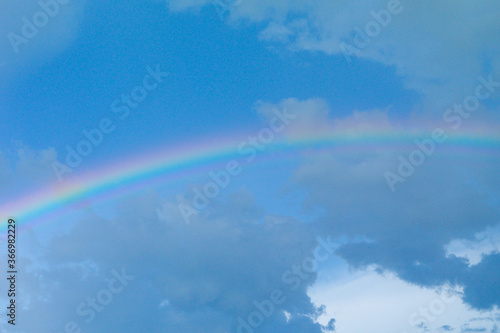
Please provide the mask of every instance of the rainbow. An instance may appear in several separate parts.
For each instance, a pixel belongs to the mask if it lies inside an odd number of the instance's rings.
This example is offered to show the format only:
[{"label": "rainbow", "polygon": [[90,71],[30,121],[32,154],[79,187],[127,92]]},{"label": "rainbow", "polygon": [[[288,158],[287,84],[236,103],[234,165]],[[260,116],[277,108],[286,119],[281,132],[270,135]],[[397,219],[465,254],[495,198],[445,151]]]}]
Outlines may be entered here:
[{"label": "rainbow", "polygon": [[[76,175],[61,183],[57,183],[33,193],[14,199],[0,206],[1,230],[5,233],[8,218],[15,218],[17,223],[24,229],[45,221],[50,221],[53,216],[64,213],[69,207],[99,200],[104,200],[124,193],[155,186],[183,176],[187,173],[232,159],[245,159],[237,148],[242,141],[230,136],[219,140],[204,140],[167,150],[161,149],[123,160],[80,174],[75,170]],[[429,138],[431,131],[400,131],[379,129],[370,131],[366,130],[362,133],[350,131],[321,132],[302,134],[292,138],[276,137],[260,154],[281,158],[288,153],[295,154],[308,151],[328,150],[340,154],[359,154],[377,151],[400,151],[404,149],[416,149],[415,139]],[[475,130],[458,133],[448,133],[448,139],[444,144],[448,152],[465,156],[472,154],[500,155],[500,134],[498,130],[490,129]]]}]

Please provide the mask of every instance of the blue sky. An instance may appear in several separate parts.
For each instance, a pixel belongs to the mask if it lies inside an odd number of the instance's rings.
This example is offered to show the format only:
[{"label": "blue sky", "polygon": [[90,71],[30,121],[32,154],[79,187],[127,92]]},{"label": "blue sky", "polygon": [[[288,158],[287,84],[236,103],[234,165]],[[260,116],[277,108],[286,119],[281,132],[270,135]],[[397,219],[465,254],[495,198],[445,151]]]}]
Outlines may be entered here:
[{"label": "blue sky", "polygon": [[[153,184],[106,200],[94,200],[50,221],[19,233],[18,319],[15,328],[2,319],[0,332],[311,332],[497,332],[500,324],[499,243],[499,141],[479,148],[466,141],[459,144],[460,155],[444,144],[392,192],[383,174],[398,167],[398,156],[409,156],[412,145],[393,148],[375,145],[372,151],[362,150],[363,142],[346,152],[312,146],[285,154],[264,154],[244,167],[214,199],[187,224],[178,205],[192,203],[194,190],[211,181],[208,171],[221,171],[227,160],[211,165],[195,165],[187,177]],[[84,137],[82,132],[98,128],[103,118],[110,118],[114,127],[66,179],[79,180],[78,176],[144,153],[230,137],[236,148],[249,133],[257,134],[272,121],[272,110],[287,110],[297,117],[277,137],[293,142],[306,133],[388,134],[416,130],[430,137],[433,129],[447,125],[443,115],[449,107],[477,93],[478,86],[489,95],[453,134],[498,138],[500,95],[499,5],[495,2],[382,0],[351,3],[326,1],[260,0],[221,0],[227,10],[219,17],[217,1],[202,0],[112,1],[45,1],[58,8],[33,37],[14,47],[8,36],[23,36],[23,18],[30,20],[44,7],[34,0],[23,4],[10,0],[0,4],[0,156],[0,204],[59,184],[53,163],[65,163],[67,146],[75,148]],[[168,73],[123,120],[113,107],[114,101],[132,92],[152,70]],[[345,45],[356,45],[356,38],[365,40],[355,57],[345,53]],[[310,272],[297,270],[312,261],[316,265]],[[94,308],[87,302],[94,297],[98,301]],[[367,32],[370,23],[380,30]],[[9,300],[1,293],[2,305]],[[356,32],[365,28],[363,38]]]}]

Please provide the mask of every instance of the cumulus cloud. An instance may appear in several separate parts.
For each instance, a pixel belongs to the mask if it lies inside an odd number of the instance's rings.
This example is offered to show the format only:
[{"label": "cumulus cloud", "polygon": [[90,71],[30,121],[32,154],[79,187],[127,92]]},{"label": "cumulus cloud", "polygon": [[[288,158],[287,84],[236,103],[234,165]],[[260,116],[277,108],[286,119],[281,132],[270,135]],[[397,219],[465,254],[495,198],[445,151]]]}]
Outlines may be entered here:
[{"label": "cumulus cloud", "polygon": [[[433,155],[394,193],[389,190],[383,173],[398,163],[397,154],[408,154],[408,146],[389,150],[380,146],[368,151],[348,151],[338,155],[335,150],[303,156],[302,164],[295,170],[288,188],[305,192],[304,209],[320,208],[321,215],[311,224],[305,224],[295,217],[271,215],[257,205],[250,191],[242,189],[223,201],[216,200],[187,226],[178,211],[178,202],[189,196],[181,194],[174,200],[159,197],[153,192],[137,196],[116,206],[116,217],[107,219],[90,213],[66,234],[54,237],[24,274],[29,276],[30,284],[22,294],[26,295],[24,315],[40,319],[46,330],[59,330],[66,322],[74,321],[91,329],[112,331],[137,325],[134,316],[153,318],[142,324],[153,333],[160,327],[174,331],[217,332],[235,329],[237,317],[246,317],[256,308],[252,302],[265,300],[274,289],[283,287],[282,274],[293,265],[301,262],[314,251],[316,235],[328,236],[343,240],[336,253],[354,268],[376,266],[378,272],[391,272],[404,281],[430,288],[450,284],[464,287],[464,302],[478,309],[490,309],[499,303],[495,271],[498,264],[498,253],[485,249],[479,262],[471,266],[468,255],[448,249],[457,240],[474,241],[479,233],[499,226],[499,208],[492,204],[489,194],[498,194],[497,180],[498,160],[472,156],[474,163],[458,164],[443,146]],[[327,103],[321,99],[301,100],[290,98],[277,103],[258,103],[256,109],[263,118],[271,117],[274,109],[291,111],[299,119],[284,130],[285,137],[294,139],[315,128],[325,131],[363,135],[381,128],[388,133],[402,129],[390,122],[386,111],[356,111],[349,117],[335,118]],[[307,290],[315,282],[316,274],[309,274],[296,292],[287,295],[287,301],[262,327],[265,332],[321,331],[338,325],[320,325],[314,321],[321,312],[308,297]],[[74,313],[77,306],[103,289],[113,276],[111,271],[123,269],[138,278],[89,324]],[[21,145],[11,172],[35,174],[51,171],[50,162],[57,157],[51,149],[36,153]],[[25,326],[27,333],[34,328]]]},{"label": "cumulus cloud", "polygon": [[[241,217],[240,210],[257,211],[248,191],[234,193],[233,198],[207,209],[200,218],[188,225],[180,217],[173,221],[159,220],[158,213],[168,200],[160,198],[152,192],[131,198],[118,205],[116,217],[109,220],[90,213],[75,225],[69,233],[55,237],[46,244],[37,265],[30,265],[30,269],[23,273],[23,278],[30,280],[29,287],[21,293],[23,299],[19,302],[26,305],[19,316],[33,318],[21,323],[25,332],[42,331],[63,331],[65,323],[75,321],[82,329],[95,331],[146,330],[150,332],[219,332],[234,331],[238,316],[244,318],[257,309],[253,303],[266,300],[274,289],[291,290],[282,279],[283,273],[312,254],[316,244],[315,235],[297,219],[288,219],[278,224],[257,222],[265,215],[260,214],[253,219]],[[307,275],[297,290],[286,294],[287,300],[262,326],[262,332],[321,332],[321,326],[313,321],[318,311],[306,293],[307,289],[316,279],[316,273]],[[100,312],[96,311],[94,320],[86,323],[87,316],[76,316],[75,309],[108,285],[113,270],[122,271],[136,278]],[[288,322],[283,311],[292,314]]]},{"label": "cumulus cloud", "polygon": [[[411,140],[407,145],[389,149],[385,146],[375,146],[370,152],[356,151],[357,145],[352,145],[353,152],[340,154],[333,151],[305,157],[302,165],[296,170],[292,179],[296,186],[307,194],[304,204],[304,208],[319,207],[325,212],[316,222],[317,227],[323,232],[336,238],[365,239],[365,241],[348,242],[340,247],[337,253],[353,266],[360,268],[375,264],[381,272],[386,270],[396,273],[398,277],[408,282],[427,287],[435,287],[448,283],[465,286],[465,301],[475,307],[482,308],[500,304],[500,298],[494,292],[480,304],[479,298],[482,292],[496,289],[494,280],[480,287],[479,277],[497,262],[496,255],[485,256],[482,264],[469,268],[468,258],[447,252],[446,247],[453,240],[474,238],[477,233],[498,225],[500,218],[498,209],[490,199],[498,195],[499,188],[489,183],[488,179],[498,178],[498,160],[474,156],[469,157],[475,162],[465,164],[454,158],[448,147],[441,147],[432,155],[393,193],[389,189],[383,172],[398,166],[398,155],[406,156],[417,147]],[[312,122],[326,126],[333,132],[352,133],[361,136],[375,128],[383,128],[387,134],[396,133],[404,128],[391,124],[384,112],[378,111],[355,112],[352,116],[342,119],[333,119],[323,103],[316,100],[303,101],[285,100],[275,106],[291,105],[303,109],[296,114],[304,113],[303,118]],[[262,114],[271,109],[273,105],[264,105]],[[293,136],[298,130],[290,128],[288,135]]]},{"label": "cumulus cloud", "polygon": [[[232,19],[263,26],[260,36],[263,40],[275,43],[281,43],[292,50],[320,51],[332,55],[380,62],[388,66],[395,66],[399,75],[403,77],[407,87],[418,91],[427,96],[427,101],[420,111],[440,112],[445,107],[466,95],[473,89],[478,76],[493,73],[496,78],[500,77],[500,62],[498,37],[500,33],[497,18],[500,13],[500,6],[497,2],[443,1],[438,2],[427,0],[418,2],[406,0],[397,1],[385,0],[355,2],[343,2],[323,0],[314,1],[281,0],[277,1],[256,0],[243,2],[231,11]],[[387,11],[392,5],[397,9],[386,25],[378,23],[381,31],[371,37],[366,35],[366,26],[372,22],[376,23],[381,11]],[[207,5],[209,1],[188,1],[166,0],[170,7],[177,9],[194,8],[198,6]],[[356,45],[354,40],[359,30],[364,32],[363,46]],[[357,50],[355,54],[349,55],[342,43],[354,46]]]}]

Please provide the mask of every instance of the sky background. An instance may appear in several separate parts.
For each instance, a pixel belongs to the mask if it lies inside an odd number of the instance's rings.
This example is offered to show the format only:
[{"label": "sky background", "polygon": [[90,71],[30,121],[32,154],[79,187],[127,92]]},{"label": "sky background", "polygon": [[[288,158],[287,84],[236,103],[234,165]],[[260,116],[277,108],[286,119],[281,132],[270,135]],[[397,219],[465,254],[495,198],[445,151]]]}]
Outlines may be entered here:
[{"label": "sky background", "polygon": [[[498,332],[500,324],[500,145],[500,4],[493,1],[379,1],[211,0],[77,1],[4,1],[0,5],[0,207],[6,211],[11,203],[43,190],[49,197],[65,184],[85,184],[83,176],[156,154],[208,146],[181,170],[129,188],[118,182],[106,196],[90,196],[46,218],[17,219],[17,241],[19,270],[16,327],[0,320],[0,332],[49,333],[76,332],[199,332],[211,333],[254,332],[388,332]],[[429,139],[436,128],[444,128],[451,139],[437,148],[413,174],[390,190],[385,172],[397,172],[401,157],[419,148],[413,141]],[[277,111],[295,117],[253,161],[234,151],[213,161],[203,157],[221,145],[233,150],[270,126]],[[192,204],[195,191],[211,181],[210,172],[220,172],[233,159],[243,167],[209,204],[186,222],[179,207]],[[53,165],[67,164],[67,147],[74,148],[107,117],[115,128],[70,172],[58,179]],[[126,117],[115,108],[126,105],[118,100],[143,83],[145,75],[154,71],[168,73]],[[480,85],[489,95],[455,128],[443,119],[448,109],[474,95]],[[23,26],[46,7],[53,12],[29,39],[23,35]],[[370,24],[380,27],[353,56],[346,50]],[[254,304],[269,304],[274,290],[283,290],[285,299],[267,316]],[[87,300],[110,294],[113,299],[92,309]],[[110,293],[110,282],[129,275],[120,292]],[[377,23],[375,16],[397,7],[384,24]],[[315,137],[339,137],[332,145],[306,139]],[[294,270],[313,259],[314,267],[308,272]],[[23,212],[1,211],[2,222]],[[290,149],[280,149],[276,142],[290,143]],[[9,302],[5,292],[1,291],[1,304]]]}]

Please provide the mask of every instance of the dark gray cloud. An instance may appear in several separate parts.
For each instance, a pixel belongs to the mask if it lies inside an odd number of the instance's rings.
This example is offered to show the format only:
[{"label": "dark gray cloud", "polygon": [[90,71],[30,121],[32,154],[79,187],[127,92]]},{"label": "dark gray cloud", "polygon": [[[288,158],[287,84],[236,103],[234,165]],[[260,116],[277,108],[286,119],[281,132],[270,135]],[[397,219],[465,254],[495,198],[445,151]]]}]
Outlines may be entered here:
[{"label": "dark gray cloud", "polygon": [[[260,327],[260,332],[321,332],[321,326],[312,321],[320,312],[312,303],[306,292],[316,278],[316,273],[308,273],[294,292],[282,279],[282,274],[311,255],[316,245],[314,234],[303,224],[293,219],[281,224],[257,223],[263,216],[247,191],[237,193],[225,203],[219,203],[208,209],[195,221],[188,225],[181,219],[167,222],[157,217],[163,202],[153,193],[138,195],[123,202],[116,208],[117,216],[110,220],[90,214],[75,225],[71,232],[54,238],[46,244],[43,255],[22,275],[31,282],[23,294],[29,307],[18,315],[31,319],[22,321],[25,331],[52,332],[62,332],[67,322],[75,321],[83,331],[102,332],[142,331],[153,332],[235,332],[238,316],[245,318],[256,309],[254,301],[261,302],[268,299],[271,292],[276,289],[284,290],[286,300]],[[92,315],[79,316],[75,311],[80,303],[98,295],[114,276],[113,270],[122,272],[122,268],[127,275],[135,277],[120,293],[114,295],[113,301],[98,311],[89,323],[84,322]],[[291,314],[289,321],[283,311]],[[241,211],[253,212],[242,216]]]},{"label": "dark gray cloud", "polygon": [[500,253],[494,253],[483,257],[482,261],[478,264],[470,267],[464,279],[465,288],[464,289],[464,300],[475,308],[482,309],[490,309],[499,304],[500,296]]},{"label": "dark gray cloud", "polygon": [[355,267],[363,267],[374,264],[382,271],[390,270],[403,280],[426,287],[435,287],[446,283],[465,286],[465,301],[474,307],[483,309],[500,304],[500,295],[497,291],[498,263],[497,255],[486,256],[482,264],[470,268],[467,259],[446,254],[444,246],[454,239],[472,239],[476,233],[498,224],[500,220],[499,211],[492,198],[498,197],[499,190],[495,182],[491,183],[488,179],[498,178],[499,159],[485,159],[473,156],[465,163],[459,159],[449,158],[447,149],[443,147],[426,160],[424,164],[393,193],[388,189],[382,174],[388,167],[388,161],[398,162],[397,155],[376,151],[369,157],[348,158],[327,154],[315,161],[308,160],[295,174],[294,180],[300,190],[309,193],[304,205],[307,210],[313,207],[322,209],[324,213],[315,223],[319,230],[334,237],[346,237],[357,241],[348,242],[339,248],[337,253]]}]

